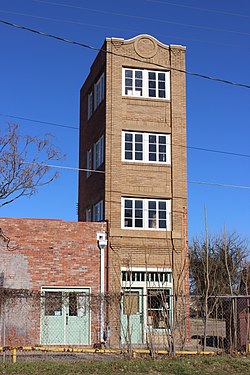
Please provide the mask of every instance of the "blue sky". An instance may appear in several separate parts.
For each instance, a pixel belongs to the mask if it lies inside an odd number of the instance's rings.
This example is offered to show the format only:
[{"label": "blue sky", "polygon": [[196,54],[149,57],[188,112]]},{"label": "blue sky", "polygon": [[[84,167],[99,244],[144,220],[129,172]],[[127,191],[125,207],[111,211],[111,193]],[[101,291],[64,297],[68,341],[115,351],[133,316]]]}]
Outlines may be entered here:
[{"label": "blue sky", "polygon": [[[228,0],[125,0],[87,1],[79,0],[1,0],[0,5],[0,18],[4,20],[100,48],[105,37],[121,37],[127,39],[142,33],[151,34],[165,44],[181,44],[187,47],[187,70],[236,82],[250,84],[249,68],[250,64],[250,0]],[[204,207],[206,207],[210,232],[222,231],[225,224],[228,231],[234,230],[249,238],[250,211],[250,189],[235,188],[191,183],[195,181],[242,186],[250,186],[250,158],[196,150],[191,147],[211,149],[249,155],[250,123],[249,109],[250,89],[244,88],[187,75],[187,125],[188,163],[189,231],[190,237],[204,231]],[[1,81],[0,100],[0,128],[4,129],[6,122],[15,122],[20,124],[23,134],[43,135],[49,133],[54,135],[54,141],[67,156],[59,164],[78,168],[78,130],[9,117],[14,116],[79,128],[79,90],[97,53],[90,50],[37,35],[26,31],[0,24],[0,49],[1,53],[0,66]],[[78,182],[78,173],[74,170],[60,170],[61,177],[51,185],[41,188],[37,194],[30,198],[23,198],[1,209],[1,217],[26,217],[57,218],[70,221],[77,221],[76,209]]]}]

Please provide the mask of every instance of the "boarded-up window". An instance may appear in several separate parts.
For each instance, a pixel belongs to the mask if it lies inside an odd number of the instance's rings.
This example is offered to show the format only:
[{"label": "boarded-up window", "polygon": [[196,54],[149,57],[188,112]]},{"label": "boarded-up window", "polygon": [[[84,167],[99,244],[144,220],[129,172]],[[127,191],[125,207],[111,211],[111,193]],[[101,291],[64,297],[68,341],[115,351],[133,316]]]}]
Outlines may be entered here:
[{"label": "boarded-up window", "polygon": [[124,293],[123,304],[123,314],[126,315],[133,315],[139,312],[139,292],[135,291],[129,291]]}]

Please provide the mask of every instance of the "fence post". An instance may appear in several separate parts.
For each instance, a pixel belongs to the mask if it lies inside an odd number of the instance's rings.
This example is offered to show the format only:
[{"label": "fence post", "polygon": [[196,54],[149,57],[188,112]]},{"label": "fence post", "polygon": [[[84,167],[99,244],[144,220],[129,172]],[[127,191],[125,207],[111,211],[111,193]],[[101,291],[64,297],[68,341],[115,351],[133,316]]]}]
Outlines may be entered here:
[{"label": "fence post", "polygon": [[13,348],[12,355],[13,363],[16,363],[17,355],[17,349],[15,348]]}]

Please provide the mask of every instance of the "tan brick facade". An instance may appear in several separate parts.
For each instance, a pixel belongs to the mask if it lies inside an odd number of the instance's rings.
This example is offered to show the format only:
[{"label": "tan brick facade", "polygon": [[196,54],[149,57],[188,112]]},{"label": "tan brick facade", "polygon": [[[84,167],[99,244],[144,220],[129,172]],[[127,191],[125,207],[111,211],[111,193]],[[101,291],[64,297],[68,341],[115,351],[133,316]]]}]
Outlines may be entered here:
[{"label": "tan brick facade", "polygon": [[[92,66],[90,73],[81,90],[80,156],[80,168],[86,168],[86,153],[89,148],[103,133],[105,138],[105,161],[99,170],[105,171],[105,174],[92,173],[87,179],[85,172],[80,172],[79,185],[79,221],[86,221],[85,210],[101,199],[104,199],[104,219],[108,220],[109,230],[107,288],[108,292],[118,292],[121,287],[121,267],[168,268],[172,269],[174,292],[188,294],[187,259],[187,192],[186,169],[186,96],[185,75],[178,70],[185,71],[185,48],[181,46],[165,45],[148,35],[141,35],[129,40],[107,38],[102,48],[108,53],[100,52]],[[121,203],[122,197],[153,199],[171,199],[171,230],[152,230],[122,229],[122,220]],[[162,134],[171,134],[171,163],[169,164],[124,161],[122,157],[122,131]],[[170,99],[125,96],[122,91],[123,83],[122,69],[125,68],[170,72]],[[103,71],[105,75],[105,98],[89,119],[87,117],[88,95]]]},{"label": "tan brick facade", "polygon": [[[185,70],[185,48],[181,46],[167,46],[148,36],[139,36],[128,41],[121,39],[107,39],[103,47],[112,54],[100,53],[95,60],[90,73],[81,91],[81,127],[80,150],[80,168],[86,168],[86,151],[104,132],[105,136],[105,163],[102,168],[105,172],[105,176],[93,173],[87,180],[85,172],[80,172],[79,189],[79,220],[85,220],[84,211],[87,207],[102,198],[105,199],[105,219],[109,221],[111,250],[110,254],[111,260],[113,255],[118,256],[122,264],[127,264],[129,259],[134,265],[145,264],[145,254],[147,254],[148,266],[159,266],[163,264],[169,264],[169,251],[174,243],[177,252],[182,253],[185,247],[184,230],[186,219],[185,210],[187,206],[186,167],[186,112],[185,75],[174,69]],[[172,232],[121,229],[121,200],[123,196],[172,199]],[[139,163],[131,163],[122,161],[122,141],[121,136],[123,130],[171,134],[171,165]],[[122,67],[161,70],[166,70],[171,67],[170,100],[128,97],[122,96]],[[87,95],[90,89],[104,70],[106,75],[106,98],[88,121],[86,117],[87,107]],[[156,64],[167,67],[160,67]]]}]

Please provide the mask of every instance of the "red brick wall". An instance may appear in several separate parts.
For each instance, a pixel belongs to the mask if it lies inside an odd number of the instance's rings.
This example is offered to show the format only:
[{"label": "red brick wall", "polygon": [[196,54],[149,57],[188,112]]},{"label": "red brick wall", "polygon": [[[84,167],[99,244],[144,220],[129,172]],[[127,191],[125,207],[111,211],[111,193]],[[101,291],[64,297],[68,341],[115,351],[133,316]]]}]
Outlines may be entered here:
[{"label": "red brick wall", "polygon": [[43,286],[78,286],[91,287],[91,292],[95,293],[99,291],[99,265],[100,251],[97,244],[96,235],[98,231],[105,231],[105,223],[67,222],[59,220],[39,219],[26,219],[0,218],[0,227],[5,235],[10,238],[9,248],[8,250],[2,240],[0,243],[1,259],[0,272],[4,272],[4,287],[38,290]]},{"label": "red brick wall", "polygon": [[[13,289],[27,289],[31,291],[41,291],[41,287],[82,287],[91,288],[91,294],[98,294],[100,281],[100,251],[97,244],[96,233],[100,231],[105,231],[106,223],[65,222],[60,220],[0,218],[0,227],[4,235],[10,239],[9,246],[0,236],[0,273],[3,280],[2,287]],[[40,337],[40,305],[39,298],[32,303],[23,304],[24,298],[14,298],[8,306],[8,314],[6,314],[6,338],[5,345],[34,345],[39,343]],[[96,313],[91,315],[91,342],[96,342],[98,338],[98,332],[99,308]],[[3,309],[0,308],[1,321],[3,325]],[[24,307],[24,311],[20,311]]]}]

